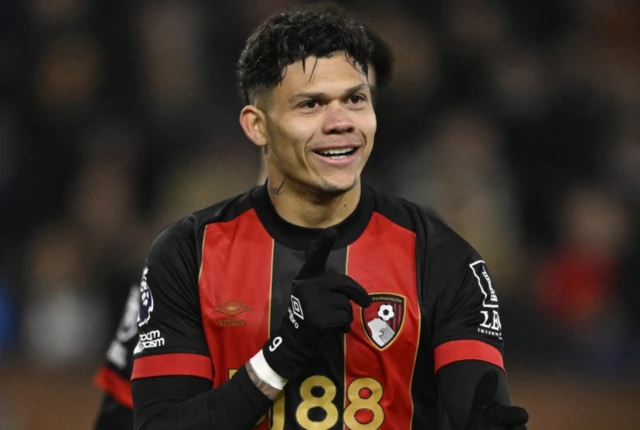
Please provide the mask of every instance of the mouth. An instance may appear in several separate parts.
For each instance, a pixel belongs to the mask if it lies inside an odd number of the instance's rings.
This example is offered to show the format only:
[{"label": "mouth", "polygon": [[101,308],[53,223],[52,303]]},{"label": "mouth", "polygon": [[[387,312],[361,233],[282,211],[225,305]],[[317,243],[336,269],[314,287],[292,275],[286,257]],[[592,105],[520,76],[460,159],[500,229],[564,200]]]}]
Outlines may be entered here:
[{"label": "mouth", "polygon": [[313,151],[318,155],[334,160],[339,160],[344,159],[354,154],[358,149],[357,147],[349,147],[345,148],[325,149]]},{"label": "mouth", "polygon": [[336,148],[323,148],[312,151],[317,157],[319,159],[326,164],[337,167],[350,165],[358,156],[360,152],[361,146],[357,146],[351,146]]}]

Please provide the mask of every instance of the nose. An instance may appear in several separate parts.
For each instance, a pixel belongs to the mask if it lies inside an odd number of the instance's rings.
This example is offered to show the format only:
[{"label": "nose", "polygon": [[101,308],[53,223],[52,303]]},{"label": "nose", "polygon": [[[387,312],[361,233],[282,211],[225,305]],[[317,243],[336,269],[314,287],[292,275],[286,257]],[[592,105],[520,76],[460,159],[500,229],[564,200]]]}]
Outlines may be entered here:
[{"label": "nose", "polygon": [[355,126],[348,112],[340,105],[329,105],[327,111],[327,115],[323,127],[323,132],[326,134],[339,134],[350,133],[355,130]]}]

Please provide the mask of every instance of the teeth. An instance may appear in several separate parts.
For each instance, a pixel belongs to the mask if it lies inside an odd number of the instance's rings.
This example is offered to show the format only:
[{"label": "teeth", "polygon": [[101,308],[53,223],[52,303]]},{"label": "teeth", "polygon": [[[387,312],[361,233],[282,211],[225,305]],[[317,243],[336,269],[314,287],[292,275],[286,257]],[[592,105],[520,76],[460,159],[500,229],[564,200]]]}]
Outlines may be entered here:
[{"label": "teeth", "polygon": [[331,156],[344,155],[349,154],[354,151],[354,148],[345,148],[343,149],[332,149],[326,150],[321,152],[321,154],[327,156]]}]

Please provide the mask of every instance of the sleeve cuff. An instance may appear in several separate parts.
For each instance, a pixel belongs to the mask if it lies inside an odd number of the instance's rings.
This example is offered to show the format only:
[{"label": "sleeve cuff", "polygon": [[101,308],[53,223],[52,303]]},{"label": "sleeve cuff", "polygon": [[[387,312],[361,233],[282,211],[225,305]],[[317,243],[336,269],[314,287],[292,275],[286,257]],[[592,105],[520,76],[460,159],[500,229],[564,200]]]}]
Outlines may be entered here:
[{"label": "sleeve cuff", "polygon": [[131,380],[160,376],[195,376],[213,381],[213,370],[210,358],[204,355],[184,353],[172,353],[170,354],[164,354],[140,357],[135,359],[133,369]]},{"label": "sleeve cuff", "polygon": [[439,369],[447,365],[458,361],[469,360],[475,360],[487,362],[501,368],[504,372],[504,367],[502,353],[496,347],[484,342],[476,340],[456,340],[443,343],[435,348],[434,353],[434,361],[435,367],[434,372],[437,373]]}]

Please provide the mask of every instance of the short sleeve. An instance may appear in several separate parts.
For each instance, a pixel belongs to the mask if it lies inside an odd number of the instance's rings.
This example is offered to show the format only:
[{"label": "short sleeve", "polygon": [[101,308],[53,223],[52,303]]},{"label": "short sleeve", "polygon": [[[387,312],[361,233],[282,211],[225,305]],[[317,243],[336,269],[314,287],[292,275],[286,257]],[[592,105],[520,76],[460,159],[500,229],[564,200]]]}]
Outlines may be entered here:
[{"label": "short sleeve", "polygon": [[147,257],[140,284],[139,313],[137,318],[138,340],[133,352],[134,362],[131,380],[159,376],[195,376],[211,380],[213,372],[202,324],[199,300],[198,285],[199,262],[195,228],[191,219],[187,218],[174,225],[159,235],[152,245]]},{"label": "short sleeve", "polygon": [[451,363],[466,360],[477,360],[491,363],[504,370],[503,359],[503,341],[497,293],[487,265],[480,255],[465,241],[442,223],[436,221],[431,236],[434,243],[428,253],[427,276],[430,293],[430,311],[433,316],[433,348],[435,371]]}]

